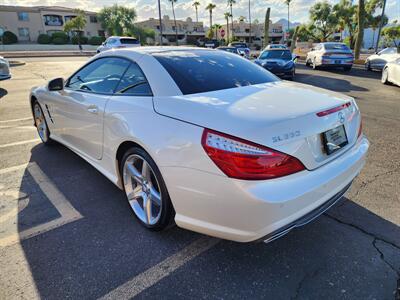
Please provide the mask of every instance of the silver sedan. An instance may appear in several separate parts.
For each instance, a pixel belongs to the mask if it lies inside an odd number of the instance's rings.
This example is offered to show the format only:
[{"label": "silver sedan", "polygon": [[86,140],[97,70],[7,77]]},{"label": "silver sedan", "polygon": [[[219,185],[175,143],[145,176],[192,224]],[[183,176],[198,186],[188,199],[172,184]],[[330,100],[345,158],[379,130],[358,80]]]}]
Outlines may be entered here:
[{"label": "silver sedan", "polygon": [[2,80],[6,80],[11,78],[10,67],[10,65],[8,61],[4,58],[0,56],[0,81]]}]

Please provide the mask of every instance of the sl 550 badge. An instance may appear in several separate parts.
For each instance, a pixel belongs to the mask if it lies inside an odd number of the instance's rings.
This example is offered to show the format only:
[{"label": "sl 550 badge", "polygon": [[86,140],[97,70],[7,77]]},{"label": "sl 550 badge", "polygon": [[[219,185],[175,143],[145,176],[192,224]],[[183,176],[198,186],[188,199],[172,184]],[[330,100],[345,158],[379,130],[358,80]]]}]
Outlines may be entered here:
[{"label": "sl 550 badge", "polygon": [[273,136],[272,139],[273,143],[281,142],[287,140],[297,137],[301,135],[301,133],[298,129],[297,131],[290,132],[282,134],[283,135]]}]

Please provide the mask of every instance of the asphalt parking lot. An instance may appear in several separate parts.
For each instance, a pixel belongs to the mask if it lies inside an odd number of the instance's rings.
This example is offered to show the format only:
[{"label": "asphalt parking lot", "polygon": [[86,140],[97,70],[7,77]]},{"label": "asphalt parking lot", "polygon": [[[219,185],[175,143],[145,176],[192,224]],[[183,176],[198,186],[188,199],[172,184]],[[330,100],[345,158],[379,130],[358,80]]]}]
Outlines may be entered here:
[{"label": "asphalt parking lot", "polygon": [[85,62],[87,58],[38,58],[26,60],[26,65],[12,68],[13,79],[0,84],[0,299],[35,298],[60,299],[64,298],[105,299],[149,298],[222,299],[317,299],[323,296],[329,299],[394,299],[400,278],[400,88],[395,86],[385,86],[380,83],[380,74],[356,68],[348,73],[337,71],[311,70],[299,64],[295,80],[347,94],[355,98],[362,111],[364,132],[370,140],[371,146],[366,167],[357,179],[344,201],[313,222],[269,244],[259,243],[242,244],[215,239],[174,227],[159,233],[146,231],[134,218],[122,192],[92,167],[68,149],[60,145],[45,147],[39,141],[32,121],[28,100],[29,89],[33,86],[43,84],[53,77],[65,77]]}]

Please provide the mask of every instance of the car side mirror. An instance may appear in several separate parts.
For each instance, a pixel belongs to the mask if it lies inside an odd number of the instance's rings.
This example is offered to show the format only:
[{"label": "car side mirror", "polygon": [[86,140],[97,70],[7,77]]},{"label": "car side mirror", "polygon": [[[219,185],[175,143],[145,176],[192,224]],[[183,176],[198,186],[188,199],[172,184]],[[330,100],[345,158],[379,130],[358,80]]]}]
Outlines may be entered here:
[{"label": "car side mirror", "polygon": [[100,45],[105,46],[106,43],[104,42]]},{"label": "car side mirror", "polygon": [[64,86],[64,79],[62,78],[57,78],[50,81],[49,80],[48,86],[48,90],[51,91],[58,91],[63,90]]}]

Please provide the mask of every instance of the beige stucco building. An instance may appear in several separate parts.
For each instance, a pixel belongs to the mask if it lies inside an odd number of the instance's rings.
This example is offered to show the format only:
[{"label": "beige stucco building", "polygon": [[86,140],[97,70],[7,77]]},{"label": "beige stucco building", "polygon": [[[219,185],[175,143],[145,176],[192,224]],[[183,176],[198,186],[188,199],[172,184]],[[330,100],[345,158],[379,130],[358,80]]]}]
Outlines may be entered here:
[{"label": "beige stucco building", "polygon": [[[193,21],[189,16],[186,20],[176,20],[178,38],[179,44],[195,44],[197,39],[205,37],[205,31],[203,26],[203,22],[197,22]],[[169,18],[166,14],[162,19],[162,23],[163,43],[174,43],[176,38],[175,28],[175,24],[174,20]],[[138,27],[149,28],[154,30],[156,34],[155,38],[157,43],[159,41],[160,27],[159,19],[151,18],[150,19],[143,21],[135,23]]]},{"label": "beige stucco building", "polygon": [[[241,41],[249,42],[250,36],[250,24],[243,21],[234,21],[233,26],[233,35]],[[282,43],[283,39],[284,32],[281,24],[275,23],[274,25],[270,20],[269,29],[269,39],[268,43]],[[264,35],[264,23],[251,23],[251,39],[254,44],[263,43]],[[226,35],[228,34],[227,25],[223,25],[221,30],[223,29]],[[232,36],[231,27],[231,23],[229,23],[229,35]]]},{"label": "beige stucco building", "polygon": [[[36,42],[39,34],[46,33],[51,35],[53,33],[57,31],[63,31],[64,25],[67,21],[76,16],[74,9],[55,6],[37,6],[33,7],[23,6],[8,6],[0,5],[0,29],[10,31],[17,35],[19,42]],[[85,11],[87,22],[86,27],[83,34],[88,37],[95,36],[104,35],[104,31],[97,19],[97,14],[94,12]]]}]

